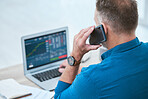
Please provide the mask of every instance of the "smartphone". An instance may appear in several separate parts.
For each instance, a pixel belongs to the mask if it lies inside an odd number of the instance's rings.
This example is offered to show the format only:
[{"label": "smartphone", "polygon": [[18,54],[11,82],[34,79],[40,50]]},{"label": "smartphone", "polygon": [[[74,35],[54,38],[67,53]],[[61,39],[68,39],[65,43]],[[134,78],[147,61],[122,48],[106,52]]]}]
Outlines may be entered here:
[{"label": "smartphone", "polygon": [[101,25],[96,27],[95,28],[93,32],[92,32],[89,38],[89,41],[90,45],[99,45],[101,43],[106,41],[107,40],[106,37],[103,25]]}]

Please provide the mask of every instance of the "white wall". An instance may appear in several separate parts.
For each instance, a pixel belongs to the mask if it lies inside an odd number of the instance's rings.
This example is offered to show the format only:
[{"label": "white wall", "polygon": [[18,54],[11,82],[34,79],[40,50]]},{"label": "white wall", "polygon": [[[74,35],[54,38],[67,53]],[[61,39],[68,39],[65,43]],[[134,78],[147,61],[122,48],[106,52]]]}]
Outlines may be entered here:
[{"label": "white wall", "polygon": [[[21,39],[20,41],[21,36],[31,34],[48,30],[64,26],[69,26],[70,38],[70,49],[72,49],[72,44],[74,35],[80,31],[81,29],[95,24],[93,18],[94,17],[95,3],[96,0],[0,0],[0,68],[5,68],[3,67],[11,66],[17,64],[21,64],[22,62]],[[141,40],[148,41],[147,29],[143,26],[139,26],[137,30],[137,35],[139,36]]]},{"label": "white wall", "polygon": [[[21,44],[20,40],[21,36],[44,31],[64,26],[69,26],[70,36],[70,42],[73,42],[73,36],[80,31],[80,29],[87,27],[94,24],[93,18],[94,14],[95,4],[95,0],[84,0],[0,0],[0,68],[22,63],[22,57]],[[72,44],[71,44],[70,48],[71,50],[72,48]]]},{"label": "white wall", "polygon": [[148,16],[147,18],[148,14],[148,9],[147,11],[148,8],[147,3],[148,5],[148,0],[137,0],[138,5],[139,19],[139,24],[137,29],[136,34],[139,38],[140,40],[144,42],[148,42]]}]

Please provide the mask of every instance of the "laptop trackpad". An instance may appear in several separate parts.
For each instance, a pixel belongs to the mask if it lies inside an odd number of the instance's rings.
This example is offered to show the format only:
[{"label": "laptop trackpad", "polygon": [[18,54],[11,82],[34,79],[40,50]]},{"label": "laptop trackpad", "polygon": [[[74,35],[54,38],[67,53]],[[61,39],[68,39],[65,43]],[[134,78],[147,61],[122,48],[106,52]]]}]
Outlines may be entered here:
[{"label": "laptop trackpad", "polygon": [[42,82],[41,85],[45,90],[52,90],[56,88],[58,82],[60,77],[58,77],[56,78]]}]

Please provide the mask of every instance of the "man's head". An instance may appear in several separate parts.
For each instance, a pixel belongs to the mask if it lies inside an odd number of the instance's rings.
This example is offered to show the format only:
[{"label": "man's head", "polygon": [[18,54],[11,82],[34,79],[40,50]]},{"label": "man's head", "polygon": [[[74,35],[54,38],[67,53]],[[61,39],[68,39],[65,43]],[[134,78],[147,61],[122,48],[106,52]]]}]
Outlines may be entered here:
[{"label": "man's head", "polygon": [[134,0],[97,0],[96,4],[95,21],[97,25],[103,24],[104,25],[106,34],[108,39],[110,39],[109,34],[108,36],[108,32],[111,32],[115,34],[113,35],[127,35],[129,36],[135,34],[135,30],[136,30],[138,23],[138,17],[137,2]]}]

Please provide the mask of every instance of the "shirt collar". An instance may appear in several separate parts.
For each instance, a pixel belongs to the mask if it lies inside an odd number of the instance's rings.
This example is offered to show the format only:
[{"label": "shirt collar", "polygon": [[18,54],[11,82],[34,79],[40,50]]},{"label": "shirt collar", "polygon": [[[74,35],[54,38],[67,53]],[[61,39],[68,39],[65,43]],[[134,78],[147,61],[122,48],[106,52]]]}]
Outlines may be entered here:
[{"label": "shirt collar", "polygon": [[141,43],[137,37],[136,38],[128,42],[118,45],[111,49],[101,55],[102,60],[103,60],[111,55],[115,53],[119,53],[127,51],[136,47],[140,45]]}]

